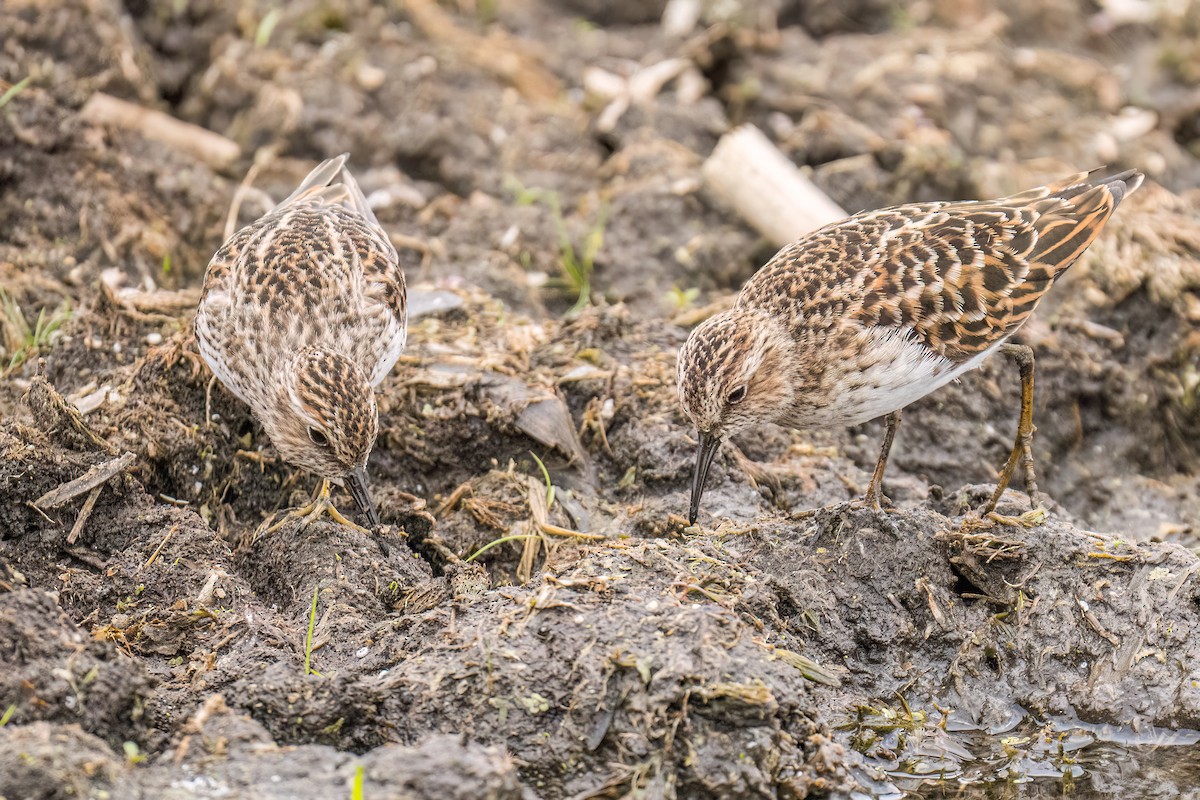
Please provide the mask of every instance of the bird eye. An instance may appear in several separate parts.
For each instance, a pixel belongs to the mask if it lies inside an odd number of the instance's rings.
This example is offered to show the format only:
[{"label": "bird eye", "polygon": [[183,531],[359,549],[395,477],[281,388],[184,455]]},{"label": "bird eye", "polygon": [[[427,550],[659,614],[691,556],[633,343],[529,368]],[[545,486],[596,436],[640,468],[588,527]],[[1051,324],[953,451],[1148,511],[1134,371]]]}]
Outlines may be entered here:
[{"label": "bird eye", "polygon": [[325,433],[313,427],[308,427],[308,434],[311,441],[315,444],[321,447],[327,447],[329,444],[328,438]]},{"label": "bird eye", "polygon": [[733,389],[729,394],[726,401],[730,404],[735,404],[741,402],[745,397],[747,392],[747,388],[744,384]]}]

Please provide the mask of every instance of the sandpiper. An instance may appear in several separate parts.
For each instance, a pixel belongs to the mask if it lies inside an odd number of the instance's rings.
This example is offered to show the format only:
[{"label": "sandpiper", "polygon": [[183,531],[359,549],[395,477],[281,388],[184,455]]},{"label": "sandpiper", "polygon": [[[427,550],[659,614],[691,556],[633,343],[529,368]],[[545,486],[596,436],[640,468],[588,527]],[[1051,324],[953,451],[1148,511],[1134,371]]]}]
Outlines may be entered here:
[{"label": "sandpiper", "polygon": [[378,420],[373,387],[381,382],[399,358],[406,342],[406,288],[396,252],[346,167],[348,153],[318,165],[289,197],[264,216],[236,233],[218,250],[208,265],[194,327],[201,355],[217,377],[231,392],[249,405],[282,458],[323,478],[313,502],[287,515],[309,521],[326,512],[338,523],[354,526],[329,501],[329,481],[344,484],[373,528],[380,522],[368,490],[366,464],[376,439]]},{"label": "sandpiper", "polygon": [[848,426],[886,415],[887,427],[880,455],[866,493],[866,502],[879,509],[883,474],[902,408],[973,368],[998,350],[1017,359],[1022,383],[1021,410],[1015,443],[984,513],[993,511],[1019,462],[1024,467],[1026,490],[1034,503],[1036,490],[1032,450],[1033,351],[1027,346],[1008,343],[1053,283],[1090,245],[1121,201],[1141,185],[1143,173],[1128,170],[1104,179],[1088,172],[999,200],[911,204],[858,214],[815,231],[780,250],[744,287],[732,309],[711,318],[693,331],[678,356],[678,390],[683,408],[699,432],[699,449],[692,481],[689,520],[695,523],[707,473],[722,441],[752,426],[772,422],[795,428]]}]

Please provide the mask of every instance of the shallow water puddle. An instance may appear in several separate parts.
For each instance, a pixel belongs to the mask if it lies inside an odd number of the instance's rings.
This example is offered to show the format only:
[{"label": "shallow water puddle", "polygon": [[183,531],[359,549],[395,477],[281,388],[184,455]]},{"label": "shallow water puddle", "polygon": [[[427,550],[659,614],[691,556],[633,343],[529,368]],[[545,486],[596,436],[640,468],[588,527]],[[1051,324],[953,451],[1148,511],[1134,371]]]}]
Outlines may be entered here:
[{"label": "shallow water puddle", "polygon": [[862,707],[857,718],[838,727],[849,735],[849,744],[864,756],[865,762],[854,774],[866,792],[851,795],[860,799],[901,800],[905,798],[1030,798],[1053,797],[1100,798],[1196,797],[1200,779],[1200,731],[1093,724],[1069,717],[1051,717],[1041,721],[1015,706],[1005,719],[985,730],[954,712],[929,714],[922,710]]}]

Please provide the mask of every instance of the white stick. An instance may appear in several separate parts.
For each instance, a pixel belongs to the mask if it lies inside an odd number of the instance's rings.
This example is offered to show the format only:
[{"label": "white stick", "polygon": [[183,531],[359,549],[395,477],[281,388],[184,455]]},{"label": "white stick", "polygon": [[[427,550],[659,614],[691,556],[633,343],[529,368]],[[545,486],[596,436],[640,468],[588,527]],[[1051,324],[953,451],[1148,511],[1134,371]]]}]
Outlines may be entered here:
[{"label": "white stick", "polygon": [[709,189],[776,246],[782,246],[820,227],[849,215],[799,172],[794,164],[755,126],[746,124],[723,136],[703,166],[702,173]]}]

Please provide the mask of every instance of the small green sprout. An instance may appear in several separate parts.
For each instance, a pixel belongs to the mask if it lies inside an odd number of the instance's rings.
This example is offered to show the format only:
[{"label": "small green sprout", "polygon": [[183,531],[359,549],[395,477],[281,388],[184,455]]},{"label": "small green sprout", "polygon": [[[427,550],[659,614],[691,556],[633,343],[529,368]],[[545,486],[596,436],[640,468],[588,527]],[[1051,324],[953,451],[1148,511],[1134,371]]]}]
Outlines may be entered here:
[{"label": "small green sprout", "polygon": [[148,756],[140,751],[139,745],[132,741],[123,742],[122,748],[128,764],[132,766],[144,762]]},{"label": "small green sprout", "polygon": [[2,108],[23,91],[31,82],[33,76],[27,76],[17,83],[10,86],[0,97],[0,108]]},{"label": "small green sprout", "polygon": [[537,464],[542,474],[547,489],[546,498],[547,509],[550,509],[553,505],[555,497],[555,489],[551,481],[550,476],[546,467],[542,460],[535,454],[529,450],[531,456]]},{"label": "small green sprout", "polygon": [[322,674],[311,668],[311,658],[316,615],[319,593],[319,584],[314,587],[314,592],[311,604],[305,646],[304,674],[320,675]]},{"label": "small green sprout", "polygon": [[486,544],[469,557],[465,559],[465,562],[470,563],[489,550],[501,544],[511,541],[526,540],[531,538],[535,538],[535,534],[515,534],[502,537],[494,540]]},{"label": "small green sprout", "polygon": [[255,33],[254,42],[256,47],[264,47],[268,44],[272,34],[282,17],[282,10],[276,6],[270,10],[263,18],[258,25]]},{"label": "small green sprout", "polygon": [[591,281],[596,259],[603,244],[609,210],[608,203],[602,203],[595,219],[588,228],[581,243],[576,244],[567,228],[558,193],[555,191],[524,187],[514,176],[509,176],[504,183],[512,193],[518,206],[527,206],[542,202],[549,207],[559,238],[559,265],[560,276],[552,280],[552,285],[568,290],[575,294],[577,299],[567,313],[576,314],[591,302]]},{"label": "small green sprout", "polygon": [[52,335],[64,325],[71,317],[70,301],[65,301],[54,311],[48,315],[45,308],[39,311],[37,319],[31,327],[15,299],[0,288],[0,336],[11,353],[6,370],[10,370],[25,362],[43,348],[49,345]]}]

